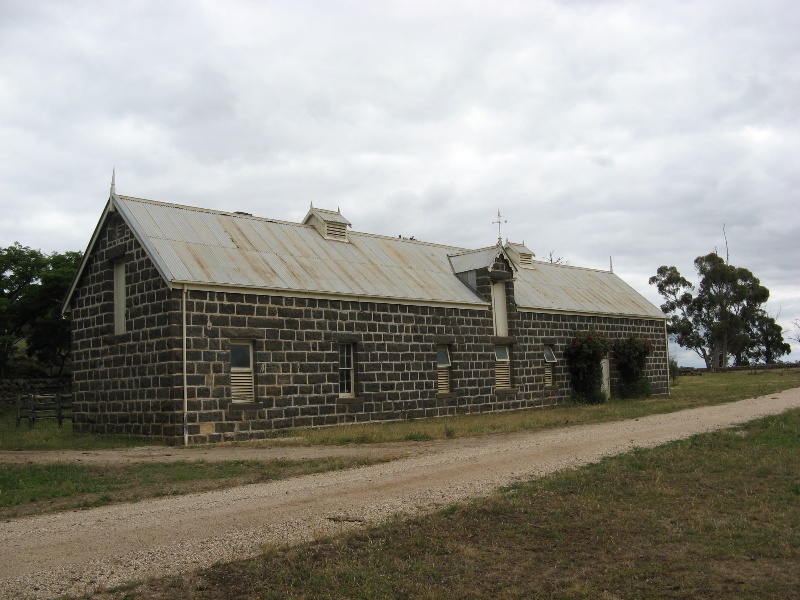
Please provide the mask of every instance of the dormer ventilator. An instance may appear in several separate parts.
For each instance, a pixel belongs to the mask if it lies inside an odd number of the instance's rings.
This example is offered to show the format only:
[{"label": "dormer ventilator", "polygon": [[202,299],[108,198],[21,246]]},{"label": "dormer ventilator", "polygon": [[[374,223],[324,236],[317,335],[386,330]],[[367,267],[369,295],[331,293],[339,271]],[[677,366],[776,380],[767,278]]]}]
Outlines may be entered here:
[{"label": "dormer ventilator", "polygon": [[352,226],[350,222],[342,216],[339,210],[333,211],[318,208],[314,208],[312,203],[309,211],[303,221],[303,224],[310,224],[326,239],[348,242],[347,233],[347,228]]},{"label": "dormer ventilator", "polygon": [[513,261],[519,266],[525,268],[533,268],[532,258],[535,256],[533,252],[525,246],[524,242],[521,244],[507,242],[504,248]]}]

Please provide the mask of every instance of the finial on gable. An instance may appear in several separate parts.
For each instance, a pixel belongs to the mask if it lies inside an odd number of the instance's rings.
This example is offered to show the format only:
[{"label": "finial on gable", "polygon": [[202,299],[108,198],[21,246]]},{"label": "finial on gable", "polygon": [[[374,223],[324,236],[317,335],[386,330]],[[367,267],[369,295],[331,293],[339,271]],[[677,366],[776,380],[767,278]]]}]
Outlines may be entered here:
[{"label": "finial on gable", "polygon": [[112,176],[110,190],[110,194],[113,195],[111,196],[116,195],[115,184],[115,167],[113,167],[112,170]]}]

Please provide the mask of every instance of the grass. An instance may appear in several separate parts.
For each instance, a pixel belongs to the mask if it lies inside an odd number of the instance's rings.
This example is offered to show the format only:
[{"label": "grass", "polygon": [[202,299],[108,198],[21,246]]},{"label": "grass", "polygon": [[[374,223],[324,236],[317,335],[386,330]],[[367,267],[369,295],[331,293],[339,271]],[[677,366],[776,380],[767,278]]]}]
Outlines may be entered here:
[{"label": "grass", "polygon": [[[636,418],[649,414],[670,412],[692,407],[710,405],[767,394],[800,385],[800,369],[752,373],[738,372],[680,378],[671,397],[655,397],[643,400],[614,400],[602,405],[586,406],[573,404],[522,411],[468,415],[437,419],[316,429],[287,430],[281,441],[250,442],[254,445],[274,443],[335,444],[390,442],[416,442],[556,427],[568,425]],[[287,461],[265,462],[231,461],[224,463],[180,462],[119,467],[88,467],[64,464],[0,466],[0,518],[135,500],[168,494],[179,494],[220,488],[314,472],[360,465],[366,461],[326,461],[307,461],[291,463]],[[25,427],[15,428],[13,410],[0,411],[0,450],[93,450],[135,446],[154,442],[143,437],[81,434],[73,433],[69,421],[60,430],[53,421],[39,422],[32,430]]]},{"label": "grass", "polygon": [[141,463],[137,465],[92,467],[65,463],[54,463],[42,465],[7,465],[0,468],[0,518],[15,517],[76,508],[86,508],[120,502],[129,502],[147,498],[210,490],[281,479],[308,474],[374,464],[377,460],[357,458],[324,458],[298,461],[288,460],[262,461],[245,460],[213,462],[199,461],[193,462],[183,461],[167,463]]},{"label": "grass", "polygon": [[104,435],[73,432],[71,420],[63,420],[63,427],[59,428],[55,420],[37,421],[33,428],[29,428],[26,420],[22,421],[19,428],[16,427],[16,408],[0,408],[0,450],[12,451],[17,450],[99,450],[158,444],[158,440],[136,436],[109,434]]},{"label": "grass", "polygon": [[[313,445],[340,445],[448,439],[526,430],[532,430],[569,425],[637,418],[649,414],[673,412],[682,409],[723,403],[772,393],[800,386],[800,368],[752,372],[743,371],[679,378],[670,397],[653,397],[643,400],[613,400],[601,405],[588,406],[569,404],[513,412],[475,414],[433,419],[416,419],[412,421],[350,425],[312,429],[290,429],[275,431],[273,439],[249,443],[253,445],[290,444]],[[16,429],[14,409],[0,409],[0,450],[95,450],[157,444],[159,440],[134,436],[73,433],[71,423],[66,421],[60,430],[54,421],[39,422],[30,430],[24,422]]]},{"label": "grass", "polygon": [[577,405],[571,403],[522,411],[475,414],[432,419],[416,419],[412,421],[362,424],[313,429],[300,429],[286,430],[283,444],[292,443],[307,445],[329,444],[334,445],[361,444],[460,438],[506,432],[543,429],[562,426],[638,418],[650,414],[662,414],[690,408],[713,405],[760,396],[800,386],[800,369],[790,369],[750,372],[709,373],[702,376],[680,377],[673,388],[671,396],[656,396],[641,400],[612,400],[600,405]]},{"label": "grass", "polygon": [[435,514],[410,520],[397,519],[387,524],[295,547],[271,547],[255,559],[221,564],[187,575],[140,582],[104,592],[98,597],[137,600],[180,597],[212,600],[232,598],[688,598],[797,598],[800,580],[800,411],[794,411],[649,450],[639,451],[502,490],[489,499],[449,507]]}]

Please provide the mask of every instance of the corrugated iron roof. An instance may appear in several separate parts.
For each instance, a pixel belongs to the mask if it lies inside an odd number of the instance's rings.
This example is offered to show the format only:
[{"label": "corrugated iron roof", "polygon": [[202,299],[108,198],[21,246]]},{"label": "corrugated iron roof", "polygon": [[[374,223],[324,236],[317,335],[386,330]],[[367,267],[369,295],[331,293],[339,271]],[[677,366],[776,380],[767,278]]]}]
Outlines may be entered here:
[{"label": "corrugated iron roof", "polygon": [[611,272],[534,261],[531,268],[520,269],[516,272],[514,292],[517,305],[522,308],[537,310],[566,312],[595,313],[614,315],[645,316],[662,319],[666,318],[664,314],[615,274]]},{"label": "corrugated iron roof", "polygon": [[[96,229],[64,305],[68,306],[92,248],[110,210],[119,211],[169,284],[249,289],[277,293],[326,296],[330,295],[386,301],[489,307],[489,303],[464,284],[455,274],[488,267],[500,252],[513,261],[519,258],[517,253],[506,254],[500,245],[474,250],[355,232],[348,233],[348,243],[326,239],[312,226],[256,217],[241,213],[229,213],[115,195],[112,189],[112,196]],[[541,262],[534,262],[516,270],[514,279],[515,301],[520,309],[543,311],[636,316],[665,319],[663,313],[613,273]]]},{"label": "corrugated iron roof", "polygon": [[482,305],[487,303],[453,275],[447,255],[462,249],[360,233],[349,233],[349,243],[326,240],[312,226],[266,219],[240,214],[211,211],[123,196],[119,196],[117,205],[139,238],[151,248],[165,275],[171,282],[352,296],[380,299]]},{"label": "corrugated iron roof", "polygon": [[498,254],[503,252],[501,246],[493,246],[487,248],[463,251],[449,256],[453,269],[456,274],[488,267],[493,263]]}]

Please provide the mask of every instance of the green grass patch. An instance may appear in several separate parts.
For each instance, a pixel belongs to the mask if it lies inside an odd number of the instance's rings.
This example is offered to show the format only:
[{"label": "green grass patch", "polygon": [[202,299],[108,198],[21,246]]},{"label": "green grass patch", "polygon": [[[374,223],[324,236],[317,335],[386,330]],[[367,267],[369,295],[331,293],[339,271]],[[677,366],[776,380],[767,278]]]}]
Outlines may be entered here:
[{"label": "green grass patch", "polygon": [[57,422],[53,420],[37,421],[33,428],[29,428],[27,420],[23,420],[17,429],[16,424],[16,408],[0,408],[0,450],[99,450],[158,444],[159,440],[145,437],[113,434],[97,434],[77,433],[72,431],[72,422],[68,419],[63,421],[63,426],[59,428]]},{"label": "green grass patch", "polygon": [[498,413],[487,413],[384,423],[358,424],[316,429],[293,429],[288,431],[287,438],[297,438],[292,443],[307,445],[335,445],[381,443],[404,441],[421,441],[485,435],[504,432],[527,431],[572,425],[637,418],[651,414],[662,414],[690,408],[713,405],[760,396],[800,386],[800,368],[752,372],[744,371],[721,373],[708,373],[701,376],[679,377],[670,396],[659,396],[642,399],[612,399],[601,405],[564,404],[527,410]]},{"label": "green grass patch", "polygon": [[177,597],[205,599],[250,598],[460,598],[792,598],[800,586],[800,411],[796,410],[736,428],[703,435],[650,450],[641,450],[582,468],[511,486],[488,499],[449,507],[431,515],[409,520],[398,519],[380,526],[300,546],[268,548],[259,558],[214,566],[189,575],[136,583],[103,593],[103,597],[135,599]]},{"label": "green grass patch", "polygon": [[[421,419],[388,423],[382,422],[311,429],[289,429],[272,432],[268,439],[249,443],[256,445],[326,445],[368,444],[402,441],[421,441],[485,435],[502,432],[542,429],[567,425],[613,421],[681,410],[687,408],[717,404],[764,395],[800,386],[800,368],[750,372],[709,373],[702,376],[679,377],[670,397],[661,396],[638,400],[611,400],[601,405],[576,405],[571,403],[522,411],[452,416],[445,419]],[[77,434],[73,432],[71,422],[66,421],[60,430],[54,421],[37,422],[33,429],[28,429],[25,421],[20,428],[15,428],[15,410],[0,408],[0,450],[96,450],[158,444],[158,439],[120,435]]]},{"label": "green grass patch", "polygon": [[0,517],[18,516],[120,502],[129,502],[146,498],[187,493],[282,479],[290,477],[373,464],[377,460],[364,458],[323,458],[298,461],[289,460],[259,461],[248,460],[215,462],[197,461],[185,461],[165,463],[143,463],[127,466],[112,466],[102,467],[60,463],[41,465],[10,465],[0,467]]}]

